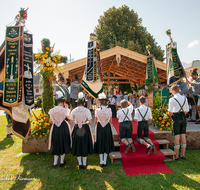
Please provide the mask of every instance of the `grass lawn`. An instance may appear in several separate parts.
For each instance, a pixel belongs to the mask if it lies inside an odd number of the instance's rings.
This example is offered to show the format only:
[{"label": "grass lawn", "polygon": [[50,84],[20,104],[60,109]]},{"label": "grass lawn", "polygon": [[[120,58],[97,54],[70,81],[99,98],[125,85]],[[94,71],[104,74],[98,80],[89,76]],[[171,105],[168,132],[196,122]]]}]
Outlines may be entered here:
[{"label": "grass lawn", "polygon": [[[67,163],[63,168],[58,167],[57,169],[52,169],[53,160],[53,156],[49,154],[25,154],[18,157],[14,157],[22,151],[22,140],[14,135],[12,139],[6,137],[6,116],[0,116],[0,189],[4,190],[9,189],[14,189],[18,190],[25,189],[96,189],[134,189],[138,190],[142,189],[146,190],[151,189],[200,189],[200,150],[187,150],[186,155],[186,161],[179,161],[165,162],[175,173],[163,174],[157,174],[133,176],[126,176],[121,164],[111,164],[110,159],[108,161],[108,166],[103,169],[99,167],[99,156],[95,154],[88,156],[88,166],[86,170],[78,170],[78,166],[77,159],[71,155],[66,155],[65,159]],[[15,180],[17,175],[19,179],[26,178],[33,178],[36,179],[31,181],[19,180]]]}]

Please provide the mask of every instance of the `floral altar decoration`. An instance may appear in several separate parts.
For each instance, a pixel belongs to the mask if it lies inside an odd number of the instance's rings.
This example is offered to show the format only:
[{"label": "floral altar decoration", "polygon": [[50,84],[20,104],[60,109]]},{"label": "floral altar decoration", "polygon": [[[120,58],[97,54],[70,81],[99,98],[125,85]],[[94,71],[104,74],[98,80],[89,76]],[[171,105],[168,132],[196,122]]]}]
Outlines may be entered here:
[{"label": "floral altar decoration", "polygon": [[153,125],[161,131],[164,130],[168,131],[172,131],[172,119],[169,115],[168,108],[168,106],[165,101],[164,103],[162,100],[162,98],[159,94],[159,92],[157,92],[155,97],[154,99],[154,103],[152,109],[152,114],[153,118],[152,121]]}]

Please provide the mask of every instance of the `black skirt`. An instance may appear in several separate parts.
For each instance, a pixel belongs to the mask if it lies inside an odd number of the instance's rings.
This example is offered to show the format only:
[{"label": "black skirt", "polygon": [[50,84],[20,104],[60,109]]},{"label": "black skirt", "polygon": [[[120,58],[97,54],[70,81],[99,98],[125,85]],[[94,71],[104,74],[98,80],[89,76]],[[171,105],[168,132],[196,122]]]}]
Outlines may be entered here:
[{"label": "black skirt", "polygon": [[80,156],[85,157],[89,154],[92,154],[93,152],[93,143],[90,129],[88,124],[84,124],[83,126],[82,124],[82,128],[79,128],[78,125],[75,125],[72,132],[72,153],[74,157],[76,155],[78,157]]},{"label": "black skirt", "polygon": [[98,121],[96,132],[95,136],[96,134],[95,151],[96,153],[101,154],[107,153],[108,154],[113,151],[115,150],[114,145],[113,137],[110,124],[109,122],[105,127],[102,127],[100,123]]},{"label": "black skirt", "polygon": [[112,118],[116,118],[116,114],[117,110],[116,111],[116,106],[114,105],[109,104],[108,107],[111,108],[112,114]]},{"label": "black skirt", "polygon": [[71,143],[70,134],[69,130],[68,125],[64,120],[60,126],[58,127],[54,124],[53,128],[51,141],[50,152],[53,155],[59,155],[68,154],[70,151],[70,147]]}]

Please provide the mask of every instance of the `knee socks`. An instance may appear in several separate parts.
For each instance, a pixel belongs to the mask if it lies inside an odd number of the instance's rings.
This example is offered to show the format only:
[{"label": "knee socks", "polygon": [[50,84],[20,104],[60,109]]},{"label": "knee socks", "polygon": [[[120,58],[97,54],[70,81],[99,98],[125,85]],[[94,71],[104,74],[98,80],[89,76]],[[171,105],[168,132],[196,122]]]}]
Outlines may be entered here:
[{"label": "knee socks", "polygon": [[79,165],[84,165],[85,167],[86,165],[87,157],[83,157],[83,164],[82,164],[81,157],[80,155],[79,157],[77,157]]},{"label": "knee socks", "polygon": [[64,162],[65,154],[64,154],[62,155],[61,155],[60,159],[60,163],[63,164]]},{"label": "knee socks", "polygon": [[103,154],[99,154],[100,161],[100,165],[101,164],[105,163],[103,161]]},{"label": "knee socks", "polygon": [[106,164],[107,160],[107,155],[108,154],[104,153],[104,164]]},{"label": "knee socks", "polygon": [[57,165],[58,160],[58,156],[56,155],[54,155],[54,164],[52,165]]}]

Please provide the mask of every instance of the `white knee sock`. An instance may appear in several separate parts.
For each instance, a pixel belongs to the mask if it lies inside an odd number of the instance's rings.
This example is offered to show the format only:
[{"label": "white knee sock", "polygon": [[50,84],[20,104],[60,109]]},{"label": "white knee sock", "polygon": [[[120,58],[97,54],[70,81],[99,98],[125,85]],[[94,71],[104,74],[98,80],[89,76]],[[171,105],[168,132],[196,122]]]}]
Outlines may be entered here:
[{"label": "white knee sock", "polygon": [[104,164],[108,163],[107,162],[107,155],[108,154],[104,153]]},{"label": "white knee sock", "polygon": [[64,154],[62,155],[61,155],[60,159],[60,163],[63,164],[64,162],[65,154]]},{"label": "white knee sock", "polygon": [[83,165],[86,166],[87,157],[83,157]]},{"label": "white knee sock", "polygon": [[196,110],[192,110],[192,119],[195,120],[196,120]]},{"label": "white knee sock", "polygon": [[10,134],[10,127],[6,127],[7,133],[7,135]]},{"label": "white knee sock", "polygon": [[54,164],[52,165],[57,165],[58,160],[58,156],[56,155],[54,155]]},{"label": "white knee sock", "polygon": [[103,161],[103,154],[99,154],[100,160],[100,164],[101,164],[105,163]]},{"label": "white knee sock", "polygon": [[79,165],[82,165],[81,156],[80,156],[78,157],[77,157]]}]

